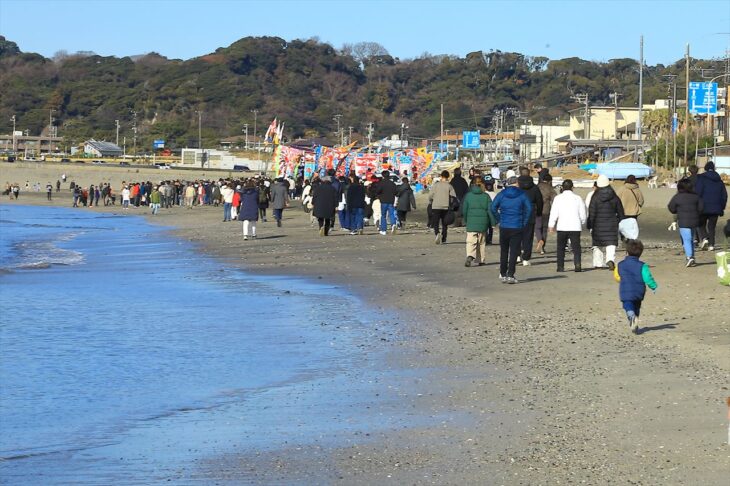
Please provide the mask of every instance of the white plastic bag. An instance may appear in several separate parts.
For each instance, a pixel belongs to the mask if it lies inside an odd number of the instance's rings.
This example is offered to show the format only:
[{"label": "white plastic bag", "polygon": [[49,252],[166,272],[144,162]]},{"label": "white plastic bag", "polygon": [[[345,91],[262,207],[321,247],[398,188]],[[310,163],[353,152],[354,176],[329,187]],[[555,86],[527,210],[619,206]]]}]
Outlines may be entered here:
[{"label": "white plastic bag", "polygon": [[627,239],[634,239],[634,240],[639,238],[639,229],[637,220],[634,218],[626,218],[621,220],[619,224],[619,232]]}]

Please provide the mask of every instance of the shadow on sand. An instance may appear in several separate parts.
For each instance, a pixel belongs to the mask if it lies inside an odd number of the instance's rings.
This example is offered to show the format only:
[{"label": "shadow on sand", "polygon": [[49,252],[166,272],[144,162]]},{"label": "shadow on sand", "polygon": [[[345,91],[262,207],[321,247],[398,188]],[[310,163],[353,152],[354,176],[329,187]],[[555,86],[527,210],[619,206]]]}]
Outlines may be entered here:
[{"label": "shadow on sand", "polygon": [[657,331],[668,329],[674,329],[680,324],[674,323],[667,323],[659,325],[643,327],[639,329],[637,334],[642,334],[646,332]]}]

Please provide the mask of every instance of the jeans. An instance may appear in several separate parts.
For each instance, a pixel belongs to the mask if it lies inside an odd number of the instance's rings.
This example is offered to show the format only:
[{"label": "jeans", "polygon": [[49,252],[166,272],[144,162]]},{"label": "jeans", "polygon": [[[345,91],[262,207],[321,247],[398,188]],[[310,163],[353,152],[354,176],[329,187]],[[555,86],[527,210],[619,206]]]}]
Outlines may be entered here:
[{"label": "jeans", "polygon": [[363,219],[364,221],[364,208],[352,208],[349,212],[350,229],[354,231],[362,230],[364,224]]},{"label": "jeans", "polygon": [[531,260],[534,235],[535,223],[533,222],[527,224],[524,228],[522,239],[522,259],[526,261]]},{"label": "jeans", "polygon": [[338,213],[340,227],[344,229],[351,229],[350,224],[349,211],[345,210],[339,210]]},{"label": "jeans", "polygon": [[689,258],[694,257],[693,228],[683,228],[679,227],[679,232],[682,243],[686,257]]},{"label": "jeans", "polygon": [[699,236],[700,240],[707,239],[710,246],[715,247],[715,235],[718,215],[714,215],[702,214],[700,217]]},{"label": "jeans", "polygon": [[273,209],[273,213],[274,217],[277,222],[281,220],[283,215],[283,209]]},{"label": "jeans", "polygon": [[151,203],[150,205],[152,214],[157,214],[159,210],[160,206],[160,203]]},{"label": "jeans", "polygon": [[567,240],[570,239],[574,262],[574,266],[576,269],[581,267],[581,248],[580,239],[581,231],[557,231],[557,268],[560,270],[564,269],[565,252]]},{"label": "jeans", "polygon": [[445,224],[444,219],[448,213],[448,209],[432,209],[432,222],[431,224],[434,230],[435,235],[439,235],[439,221],[442,229],[442,241],[445,243],[447,236],[448,225]]},{"label": "jeans", "polygon": [[396,224],[395,209],[393,204],[387,204],[381,202],[381,210],[380,227],[380,231],[386,231],[387,227],[386,220],[386,215],[388,215],[392,226]]},{"label": "jeans", "polygon": [[232,204],[230,203],[224,203],[224,220],[222,221],[231,221],[231,210]]},{"label": "jeans", "polygon": [[500,239],[500,275],[506,277],[514,277],[517,259],[520,251],[520,247],[523,239],[524,228],[500,228],[499,241]]},{"label": "jeans", "polygon": [[622,301],[622,305],[628,316],[632,314],[639,318],[642,303],[641,299],[634,301]]}]

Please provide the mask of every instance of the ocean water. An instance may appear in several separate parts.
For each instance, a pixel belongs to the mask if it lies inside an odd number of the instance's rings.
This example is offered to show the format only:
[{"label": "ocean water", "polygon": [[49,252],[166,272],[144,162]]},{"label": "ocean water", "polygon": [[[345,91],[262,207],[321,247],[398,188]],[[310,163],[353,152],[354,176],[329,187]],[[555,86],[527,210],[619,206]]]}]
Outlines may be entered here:
[{"label": "ocean water", "polygon": [[403,425],[403,416],[371,412],[380,372],[368,364],[378,360],[376,350],[362,350],[376,338],[372,323],[378,320],[359,300],[334,288],[298,279],[254,277],[196,253],[190,245],[145,222],[142,218],[56,208],[4,205],[0,207],[0,429],[0,482],[7,484],[146,484],[161,482],[187,483],[210,477],[198,466],[221,454],[277,448],[334,437],[344,431]]}]

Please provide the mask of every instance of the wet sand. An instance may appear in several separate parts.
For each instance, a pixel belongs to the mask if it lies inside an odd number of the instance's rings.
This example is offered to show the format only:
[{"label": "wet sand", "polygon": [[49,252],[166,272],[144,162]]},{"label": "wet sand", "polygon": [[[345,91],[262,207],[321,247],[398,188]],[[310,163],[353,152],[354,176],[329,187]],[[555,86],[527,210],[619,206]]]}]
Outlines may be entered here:
[{"label": "wet sand", "polygon": [[[398,406],[434,420],[417,427],[391,427],[387,432],[353,431],[351,436],[305,446],[294,443],[285,450],[231,454],[201,464],[200,479],[281,483],[499,484],[620,483],[645,484],[725,484],[730,467],[726,397],[730,395],[730,289],[717,285],[713,254],[699,251],[697,268],[685,269],[677,234],[666,230],[671,218],[664,208],[674,191],[642,189],[648,202],[639,222],[647,249],[642,258],[651,265],[660,290],[645,299],[639,336],[630,333],[620,305],[617,286],[608,270],[556,274],[553,236],[544,257],[535,255],[532,267],[518,267],[519,286],[507,286],[498,282],[498,247],[488,247],[488,266],[464,268],[464,229],[451,229],[448,245],[436,245],[423,224],[426,203],[421,199],[407,231],[382,237],[369,227],[362,237],[338,231],[322,239],[298,206],[286,211],[283,228],[259,222],[257,240],[242,241],[240,223],[221,223],[222,208],[166,209],[150,220],[177,228],[174,232],[230,265],[264,274],[303,276],[328,281],[356,294],[393,318],[372,323],[384,349],[390,350],[391,366],[414,370],[414,380],[400,390]],[[32,180],[33,172],[23,169],[11,174],[3,163],[0,180]],[[20,203],[46,204],[44,193],[21,193]],[[66,189],[52,204],[70,205],[70,195]],[[590,253],[583,251],[584,269],[590,262]],[[333,419],[346,420],[357,408]],[[146,209],[130,210],[129,214],[149,214]],[[119,207],[86,209],[116,211]]]}]

